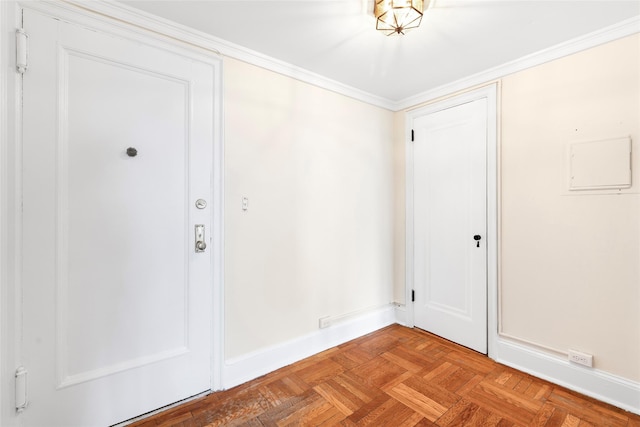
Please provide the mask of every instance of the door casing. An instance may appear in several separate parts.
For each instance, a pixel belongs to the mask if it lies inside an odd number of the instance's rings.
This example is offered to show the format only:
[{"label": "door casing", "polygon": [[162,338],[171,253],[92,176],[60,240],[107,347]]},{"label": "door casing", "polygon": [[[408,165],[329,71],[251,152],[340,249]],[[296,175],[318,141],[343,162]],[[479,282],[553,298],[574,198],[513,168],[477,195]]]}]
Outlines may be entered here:
[{"label": "door casing", "polygon": [[497,105],[499,86],[497,82],[492,84],[411,110],[406,113],[405,130],[405,158],[406,162],[405,179],[405,233],[406,237],[405,246],[405,280],[406,322],[408,327],[414,327],[414,306],[412,302],[412,291],[414,287],[414,203],[413,199],[414,185],[414,177],[413,168],[414,164],[413,145],[411,138],[414,120],[419,117],[480,99],[487,99],[487,175],[486,179],[487,191],[487,234],[486,238],[487,250],[487,319],[488,357],[496,358],[496,344],[498,336],[498,258],[498,177],[498,128]]}]

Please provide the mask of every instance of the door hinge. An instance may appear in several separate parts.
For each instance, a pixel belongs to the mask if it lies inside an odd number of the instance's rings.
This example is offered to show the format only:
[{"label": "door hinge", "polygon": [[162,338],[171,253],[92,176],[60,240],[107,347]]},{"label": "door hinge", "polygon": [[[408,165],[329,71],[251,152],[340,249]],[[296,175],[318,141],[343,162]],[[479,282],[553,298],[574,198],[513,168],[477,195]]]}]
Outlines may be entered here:
[{"label": "door hinge", "polygon": [[17,368],[15,374],[15,407],[17,412],[19,413],[24,411],[28,405],[27,394],[27,371],[23,366]]},{"label": "door hinge", "polygon": [[411,301],[414,302],[415,302],[415,290],[412,290],[411,293]]},{"label": "door hinge", "polygon": [[413,143],[414,139],[414,131],[412,128],[411,133],[411,140]]},{"label": "door hinge", "polygon": [[24,74],[28,67],[28,34],[22,29],[16,29],[16,69],[20,74]]}]

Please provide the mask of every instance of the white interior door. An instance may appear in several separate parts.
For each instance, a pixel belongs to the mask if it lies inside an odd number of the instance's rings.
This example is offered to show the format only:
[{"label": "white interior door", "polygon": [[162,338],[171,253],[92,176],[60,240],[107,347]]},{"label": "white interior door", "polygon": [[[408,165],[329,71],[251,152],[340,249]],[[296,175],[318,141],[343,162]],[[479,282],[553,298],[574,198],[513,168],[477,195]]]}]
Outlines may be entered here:
[{"label": "white interior door", "polygon": [[205,225],[206,244],[210,242],[211,208],[196,209],[196,199],[210,200],[213,134],[213,65],[138,42],[97,32],[25,9],[23,24],[29,36],[29,68],[23,78],[23,214],[22,221],[23,360],[28,372],[29,405],[23,414],[25,426],[108,426],[211,389],[211,257],[209,249],[196,253],[194,226]]},{"label": "white interior door", "polygon": [[414,310],[414,322],[416,326],[483,353],[487,353],[487,248],[486,244],[487,216],[487,165],[487,100],[483,98],[417,117],[413,122],[414,135],[413,152],[413,266],[415,299]]}]

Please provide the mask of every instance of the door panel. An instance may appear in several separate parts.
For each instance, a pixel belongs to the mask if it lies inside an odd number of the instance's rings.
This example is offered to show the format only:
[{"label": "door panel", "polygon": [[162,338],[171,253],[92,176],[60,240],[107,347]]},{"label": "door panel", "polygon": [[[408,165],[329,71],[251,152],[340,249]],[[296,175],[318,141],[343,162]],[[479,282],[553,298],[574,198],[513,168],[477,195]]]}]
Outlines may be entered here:
[{"label": "door panel", "polygon": [[[414,288],[417,296],[414,308],[414,325],[486,354],[486,319],[486,192],[486,100],[482,99],[418,117],[414,122],[415,141],[413,146],[414,266]],[[484,238],[479,241],[474,240],[475,234]]]},{"label": "door panel", "polygon": [[111,425],[202,392],[211,388],[211,257],[208,252],[194,253],[194,225],[203,224],[210,231],[210,211],[195,209],[196,198],[211,199],[213,93],[212,66],[183,56],[90,30],[24,10],[24,26],[30,37],[30,68],[24,76],[23,171],[23,268],[24,364],[29,368],[29,408],[24,412],[25,426]]},{"label": "door panel", "polygon": [[[62,172],[57,190],[60,207],[58,218],[58,240],[63,247],[58,249],[57,269],[68,273],[58,283],[57,306],[64,306],[65,310],[58,310],[57,333],[60,354],[58,360],[63,384],[75,383],[72,378],[82,379],[133,367],[184,352],[187,346],[186,317],[188,289],[173,283],[187,283],[188,206],[187,167],[188,141],[183,140],[188,122],[185,102],[188,98],[188,85],[157,74],[146,73],[65,49],[61,59],[66,62],[65,80],[60,92],[66,93],[67,137],[63,138],[58,158],[58,170]],[[125,153],[127,147],[136,147],[138,155],[130,157]],[[145,135],[137,123],[145,122]]]}]

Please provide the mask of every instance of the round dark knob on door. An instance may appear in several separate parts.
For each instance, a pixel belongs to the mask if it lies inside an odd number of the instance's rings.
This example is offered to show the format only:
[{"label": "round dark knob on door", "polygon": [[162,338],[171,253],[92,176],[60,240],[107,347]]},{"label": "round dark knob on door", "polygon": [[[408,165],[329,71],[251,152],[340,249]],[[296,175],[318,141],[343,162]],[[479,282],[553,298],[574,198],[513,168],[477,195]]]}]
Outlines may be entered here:
[{"label": "round dark knob on door", "polygon": [[477,247],[480,247],[480,241],[482,237],[480,236],[482,235],[474,235],[473,237],[474,239],[477,243]]},{"label": "round dark knob on door", "polygon": [[130,148],[127,148],[126,153],[129,157],[135,157],[138,153],[137,149],[132,147],[128,147]]}]

